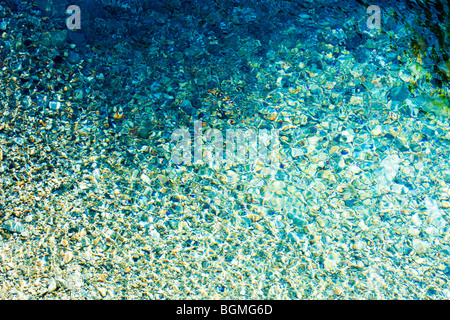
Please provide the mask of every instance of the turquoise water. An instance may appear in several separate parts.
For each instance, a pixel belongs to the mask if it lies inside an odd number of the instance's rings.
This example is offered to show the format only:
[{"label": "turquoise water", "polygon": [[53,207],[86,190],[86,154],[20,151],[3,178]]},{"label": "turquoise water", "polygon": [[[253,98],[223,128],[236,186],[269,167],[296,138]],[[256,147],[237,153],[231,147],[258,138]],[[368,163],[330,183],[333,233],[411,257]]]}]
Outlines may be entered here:
[{"label": "turquoise water", "polygon": [[69,2],[44,0],[31,2],[5,1],[1,3],[0,31],[1,37],[0,178],[1,189],[0,298],[10,299],[448,299],[450,182],[448,110],[449,106],[448,5],[438,2],[377,3],[326,1],[83,1],[66,13]]}]

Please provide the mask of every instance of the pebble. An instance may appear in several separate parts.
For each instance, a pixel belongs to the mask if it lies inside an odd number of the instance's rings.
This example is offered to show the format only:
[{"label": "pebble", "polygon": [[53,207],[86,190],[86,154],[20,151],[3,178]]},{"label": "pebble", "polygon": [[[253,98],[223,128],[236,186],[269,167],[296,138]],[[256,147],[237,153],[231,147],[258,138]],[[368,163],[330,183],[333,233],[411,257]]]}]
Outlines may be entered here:
[{"label": "pebble", "polygon": [[414,237],[418,236],[420,234],[420,230],[415,228],[410,228],[408,232],[408,233]]},{"label": "pebble", "polygon": [[333,294],[338,295],[338,296],[342,295],[344,291],[343,290],[341,287],[338,287],[333,289]]},{"label": "pebble", "polygon": [[381,126],[379,125],[377,125],[371,132],[371,134],[375,136],[379,136],[381,134],[382,130]]},{"label": "pebble", "polygon": [[199,55],[203,53],[203,49],[199,46],[195,45],[192,45],[184,51],[184,54],[188,56],[194,57]]},{"label": "pebble", "polygon": [[22,223],[12,220],[7,220],[6,222],[5,220],[1,226],[1,227],[6,230],[17,233],[21,233],[25,231],[26,230],[24,225]]},{"label": "pebble", "polygon": [[441,200],[440,206],[443,208],[450,208],[450,201],[443,200],[442,202]]},{"label": "pebble", "polygon": [[21,137],[16,137],[15,139],[14,137],[14,142],[20,146],[23,146],[25,142],[25,139]]},{"label": "pebble", "polygon": [[415,213],[412,217],[411,219],[414,225],[418,227],[420,227],[422,225],[422,221],[417,213]]},{"label": "pebble", "polygon": [[282,195],[285,193],[286,184],[282,181],[278,180],[276,180],[272,182],[269,188],[269,190],[270,190],[276,194],[281,196]]},{"label": "pebble", "polygon": [[61,106],[61,102],[57,101],[50,101],[48,105],[50,109],[55,111],[60,110]]},{"label": "pebble", "polygon": [[342,135],[346,137],[346,142],[349,143],[353,142],[354,136],[354,134],[353,129],[351,132],[346,130],[344,130],[343,132],[342,130]]},{"label": "pebble", "polygon": [[178,60],[182,60],[184,56],[182,52],[178,51],[177,51],[173,53],[172,56],[174,59]]},{"label": "pebble", "polygon": [[412,242],[413,247],[414,251],[418,254],[424,254],[427,252],[429,245],[427,242],[417,239],[413,239]]},{"label": "pebble", "polygon": [[105,288],[98,286],[97,289],[98,290],[100,294],[103,298],[106,297],[107,293],[107,290]]},{"label": "pebble", "polygon": [[403,85],[404,86],[397,86],[392,88],[389,92],[389,94],[388,94],[391,99],[395,101],[403,101],[408,98],[410,94],[408,89],[407,87]]},{"label": "pebble", "polygon": [[355,174],[357,174],[361,172],[362,171],[359,167],[355,165],[351,165],[350,167],[349,165],[349,170]]},{"label": "pebble", "polygon": [[162,186],[163,185],[170,179],[168,177],[162,174],[158,174],[156,177],[156,179],[158,179]]},{"label": "pebble", "polygon": [[150,182],[150,178],[146,175],[144,174],[143,173],[140,177],[143,182],[147,184],[150,184],[151,180]]},{"label": "pebble", "polygon": [[302,149],[298,148],[292,148],[291,150],[291,154],[293,158],[297,158],[303,155],[304,153],[304,151]]},{"label": "pebble", "polygon": [[51,278],[49,282],[49,284],[46,292],[49,293],[50,293],[56,290],[57,288],[57,284],[55,279],[53,278]]},{"label": "pebble", "polygon": [[181,104],[180,103],[180,108],[185,111],[188,115],[195,115],[197,113],[197,109],[193,107],[190,100],[183,100]]},{"label": "pebble", "polygon": [[369,229],[363,220],[360,220],[359,224],[358,222],[358,226],[362,231],[366,231],[369,230]]},{"label": "pebble", "polygon": [[132,180],[136,180],[139,174],[139,170],[135,169],[135,171],[134,169],[131,176]]},{"label": "pebble", "polygon": [[76,64],[80,63],[82,58],[80,54],[71,50],[68,52],[68,56],[67,58],[68,62],[75,65]]},{"label": "pebble", "polygon": [[89,189],[89,185],[84,182],[80,182],[78,185],[79,189],[84,190],[85,190]]},{"label": "pebble", "polygon": [[337,268],[337,266],[336,262],[330,259],[326,259],[323,264],[325,270],[333,270]]},{"label": "pebble", "polygon": [[102,177],[101,172],[97,167],[95,170],[94,168],[92,175],[96,181],[100,180]]},{"label": "pebble", "polygon": [[67,264],[71,261],[73,257],[73,253],[70,251],[68,251],[64,254],[63,259],[64,264]]}]

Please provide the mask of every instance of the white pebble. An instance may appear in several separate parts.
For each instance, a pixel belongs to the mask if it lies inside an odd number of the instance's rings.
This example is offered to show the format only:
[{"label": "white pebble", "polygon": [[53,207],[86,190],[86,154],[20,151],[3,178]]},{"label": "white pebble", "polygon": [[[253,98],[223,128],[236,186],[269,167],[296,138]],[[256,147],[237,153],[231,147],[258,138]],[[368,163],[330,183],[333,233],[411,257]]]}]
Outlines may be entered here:
[{"label": "white pebble", "polygon": [[362,231],[367,231],[369,229],[366,224],[365,224],[363,220],[362,220],[358,223],[358,227],[361,228]]},{"label": "white pebble", "polygon": [[418,236],[420,232],[421,231],[415,228],[410,228],[408,232],[410,235],[414,236]]},{"label": "white pebble", "polygon": [[82,182],[80,182],[78,186],[79,186],[79,189],[84,190],[88,189],[89,187],[86,183]]},{"label": "white pebble", "polygon": [[102,297],[105,297],[107,293],[107,290],[105,288],[101,287],[97,287],[97,289]]},{"label": "white pebble", "polygon": [[426,253],[429,245],[427,242],[417,239],[413,239],[412,245],[413,243],[413,248],[417,254],[422,254]]},{"label": "white pebble", "polygon": [[422,222],[418,214],[417,213],[413,215],[411,220],[414,225],[418,227],[421,226]]},{"label": "white pebble", "polygon": [[350,165],[352,166],[349,166],[349,169],[352,173],[357,174],[361,172],[361,170],[358,166],[354,165]]},{"label": "white pebble", "polygon": [[51,278],[49,282],[49,285],[47,291],[49,293],[55,291],[57,289],[57,285],[55,279],[53,278]]},{"label": "white pebble", "polygon": [[372,135],[377,136],[381,134],[382,130],[381,126],[379,125],[377,125],[371,132]]},{"label": "white pebble", "polygon": [[150,184],[150,179],[147,175],[143,174],[142,173],[141,178],[144,183]]}]

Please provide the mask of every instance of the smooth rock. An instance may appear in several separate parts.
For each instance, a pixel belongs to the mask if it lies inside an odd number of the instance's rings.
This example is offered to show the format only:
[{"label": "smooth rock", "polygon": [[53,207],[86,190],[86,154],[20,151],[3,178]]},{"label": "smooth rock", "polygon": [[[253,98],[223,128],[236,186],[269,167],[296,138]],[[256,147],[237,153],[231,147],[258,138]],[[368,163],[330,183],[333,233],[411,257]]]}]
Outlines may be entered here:
[{"label": "smooth rock", "polygon": [[69,51],[67,59],[69,63],[73,64],[77,64],[81,62],[81,55],[78,53],[73,51]]},{"label": "smooth rock", "polygon": [[63,262],[66,264],[70,262],[71,261],[73,257],[73,253],[70,251],[69,251],[65,253],[63,258]]},{"label": "smooth rock", "polygon": [[6,230],[17,233],[21,233],[25,231],[26,230],[23,224],[20,223],[13,220],[8,220],[4,222],[1,227]]},{"label": "smooth rock", "polygon": [[184,52],[187,56],[191,56],[192,57],[197,56],[203,53],[203,48],[200,47],[195,45],[191,45],[191,46],[184,51]]},{"label": "smooth rock", "polygon": [[440,206],[443,208],[450,208],[450,202],[448,201],[443,200],[442,202],[441,200]]},{"label": "smooth rock", "polygon": [[107,293],[107,290],[105,288],[101,287],[97,287],[97,289],[102,297],[105,297]]},{"label": "smooth rock", "polygon": [[404,86],[398,86],[394,87],[389,91],[388,96],[391,99],[395,101],[403,101],[408,98],[410,94],[408,89],[407,87],[403,85]]},{"label": "smooth rock", "polygon": [[47,289],[47,293],[50,293],[56,290],[57,288],[57,284],[54,278],[51,278],[49,282],[49,285]]},{"label": "smooth rock", "polygon": [[147,184],[150,184],[150,179],[147,175],[143,174],[140,176],[140,177],[143,182]]},{"label": "smooth rock", "polygon": [[182,52],[178,51],[176,51],[172,54],[172,58],[175,58],[173,59],[180,61],[178,60],[182,60],[184,56]]},{"label": "smooth rock", "polygon": [[377,125],[371,132],[372,135],[377,136],[381,134],[382,130],[381,126],[379,125]]},{"label": "smooth rock", "polygon": [[197,109],[192,106],[191,101],[187,100],[183,100],[180,104],[180,108],[187,113],[187,114],[192,116],[197,114]]},{"label": "smooth rock", "polygon": [[0,24],[0,29],[1,31],[5,31],[6,29],[8,24],[7,21],[2,21]]},{"label": "smooth rock", "polygon": [[363,231],[367,231],[369,229],[363,220],[362,220],[358,223],[358,227]]},{"label": "smooth rock", "polygon": [[430,245],[426,242],[418,239],[413,239],[412,244],[413,248],[417,254],[422,254],[426,253],[429,246]]},{"label": "smooth rock", "polygon": [[418,214],[416,214],[418,213],[414,214],[411,218],[412,223],[416,226],[419,227],[421,226],[422,222]]}]

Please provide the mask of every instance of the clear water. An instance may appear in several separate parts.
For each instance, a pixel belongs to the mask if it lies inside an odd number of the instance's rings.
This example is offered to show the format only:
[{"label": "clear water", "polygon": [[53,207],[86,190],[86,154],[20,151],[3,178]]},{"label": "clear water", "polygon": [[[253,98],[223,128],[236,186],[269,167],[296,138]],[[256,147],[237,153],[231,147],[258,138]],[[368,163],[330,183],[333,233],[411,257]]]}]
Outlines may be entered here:
[{"label": "clear water", "polygon": [[[82,1],[67,13],[68,2],[47,0],[28,2],[14,0],[1,2],[1,48],[0,166],[2,235],[0,253],[4,277],[0,298],[14,298],[239,299],[448,299],[450,182],[449,151],[449,6],[438,1],[378,2],[375,8],[363,1]],[[44,280],[31,280],[29,271],[41,273]]]}]

